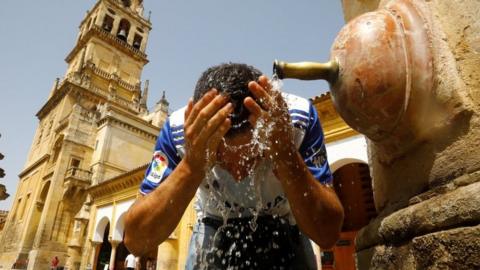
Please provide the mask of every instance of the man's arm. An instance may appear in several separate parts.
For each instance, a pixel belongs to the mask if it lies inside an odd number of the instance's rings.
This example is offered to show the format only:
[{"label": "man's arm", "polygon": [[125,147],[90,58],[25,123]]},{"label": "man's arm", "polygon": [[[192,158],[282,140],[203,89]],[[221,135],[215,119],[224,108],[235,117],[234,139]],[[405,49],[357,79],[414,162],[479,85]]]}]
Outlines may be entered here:
[{"label": "man's arm", "polygon": [[329,248],[335,243],[339,236],[343,220],[343,208],[338,198],[332,189],[320,183],[312,174],[294,144],[293,133],[287,106],[280,93],[275,91],[271,91],[267,78],[263,75],[258,82],[249,82],[249,88],[257,100],[247,97],[244,103],[251,113],[250,122],[254,123],[260,118],[273,122],[273,128],[270,135],[270,149],[266,155],[274,162],[274,173],[281,183],[299,227],[305,234],[323,248]]},{"label": "man's arm", "polygon": [[215,153],[219,143],[230,127],[231,123],[228,117],[232,110],[232,106],[225,97],[218,95],[216,90],[212,90],[203,96],[195,105],[190,100],[185,113],[184,133],[185,141],[185,153],[184,157],[170,175],[153,191],[147,195],[140,198],[129,208],[125,220],[125,244],[132,253],[138,256],[142,256],[155,248],[168,237],[178,224],[185,210],[203,179],[207,165],[207,153]]},{"label": "man's arm", "polygon": [[186,208],[192,199],[203,178],[198,173],[194,173],[194,169],[182,160],[171,174],[153,191],[147,195],[139,198],[127,213],[125,224],[125,244],[132,253],[138,256],[141,256],[154,249],[171,234],[180,220]]},{"label": "man's arm", "polygon": [[334,245],[338,238],[343,220],[343,208],[338,198],[333,190],[327,186],[322,184],[315,179],[305,164],[299,152],[294,152],[291,159],[287,160],[279,160],[275,167],[274,173],[280,181],[298,225],[303,232],[323,249],[329,248]]}]

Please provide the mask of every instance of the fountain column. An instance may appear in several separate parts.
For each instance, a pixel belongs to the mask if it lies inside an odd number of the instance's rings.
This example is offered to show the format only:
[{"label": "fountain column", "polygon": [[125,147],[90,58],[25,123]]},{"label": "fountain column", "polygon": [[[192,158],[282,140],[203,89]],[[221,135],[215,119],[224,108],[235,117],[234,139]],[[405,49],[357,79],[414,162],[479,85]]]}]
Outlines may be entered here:
[{"label": "fountain column", "polygon": [[[340,34],[332,48],[332,56],[340,60],[340,79],[331,85],[337,108],[353,127],[369,137],[369,156],[375,201],[380,216],[359,232],[356,241],[358,269],[480,269],[480,263],[480,170],[480,77],[478,71],[480,64],[480,28],[478,21],[480,1],[423,1],[417,0],[365,1],[347,0],[343,2],[346,20],[354,17]],[[376,37],[379,42],[364,44],[352,42],[354,35],[361,35],[367,41],[375,23],[381,23],[384,31]],[[362,55],[359,50],[377,50],[381,48],[393,58],[385,57],[376,62],[373,58],[379,54]],[[387,42],[388,47],[382,47],[381,41],[388,39],[391,34],[390,42],[398,36],[404,36],[403,43]],[[361,15],[355,11],[371,9],[373,3],[379,3],[378,10]],[[403,56],[393,54],[395,46],[403,47]],[[351,82],[348,88],[341,87],[347,83]]]},{"label": "fountain column", "polygon": [[341,117],[353,128],[368,138],[369,161],[375,204],[379,216],[358,232],[356,241],[357,269],[480,269],[480,145],[480,24],[478,18],[480,2],[475,0],[455,1],[433,0],[342,0],[344,13],[348,23],[338,35],[332,47],[330,62],[323,64],[307,62],[293,63],[275,62],[275,67],[280,78],[325,79],[329,81],[334,104]]}]

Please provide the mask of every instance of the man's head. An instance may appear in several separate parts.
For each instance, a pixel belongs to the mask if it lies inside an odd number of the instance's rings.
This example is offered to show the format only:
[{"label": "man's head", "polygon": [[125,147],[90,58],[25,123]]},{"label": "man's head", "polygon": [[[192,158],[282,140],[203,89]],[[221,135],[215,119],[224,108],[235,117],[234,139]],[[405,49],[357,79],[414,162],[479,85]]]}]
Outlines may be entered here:
[{"label": "man's head", "polygon": [[246,97],[251,95],[247,85],[251,81],[257,81],[261,74],[259,70],[249,65],[238,63],[226,63],[208,68],[200,77],[196,85],[194,95],[194,102],[196,102],[208,91],[213,88],[217,89],[219,93],[221,93],[229,97],[231,102],[234,107],[234,110],[231,116],[232,125],[231,132],[237,131],[249,126],[248,119],[249,114],[248,110],[244,107],[243,102]]}]

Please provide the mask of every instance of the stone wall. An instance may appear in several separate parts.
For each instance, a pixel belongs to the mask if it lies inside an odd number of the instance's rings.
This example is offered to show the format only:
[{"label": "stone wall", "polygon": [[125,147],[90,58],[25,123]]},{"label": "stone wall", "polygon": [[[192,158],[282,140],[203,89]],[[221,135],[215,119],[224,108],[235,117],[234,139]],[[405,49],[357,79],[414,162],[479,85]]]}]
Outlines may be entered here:
[{"label": "stone wall", "polygon": [[[425,16],[431,44],[428,44],[433,58],[433,76],[434,82],[428,116],[422,127],[423,131],[418,144],[387,163],[379,156],[380,150],[375,142],[370,141],[369,154],[376,206],[380,213],[379,217],[360,231],[357,240],[358,269],[480,269],[480,244],[478,240],[480,233],[480,134],[480,35],[480,21],[478,17],[480,10],[480,2],[475,0],[455,1],[431,0],[433,1],[410,0],[420,5]],[[383,6],[392,1],[349,1],[342,1],[346,20],[350,20],[364,12],[369,11],[376,5]]]}]

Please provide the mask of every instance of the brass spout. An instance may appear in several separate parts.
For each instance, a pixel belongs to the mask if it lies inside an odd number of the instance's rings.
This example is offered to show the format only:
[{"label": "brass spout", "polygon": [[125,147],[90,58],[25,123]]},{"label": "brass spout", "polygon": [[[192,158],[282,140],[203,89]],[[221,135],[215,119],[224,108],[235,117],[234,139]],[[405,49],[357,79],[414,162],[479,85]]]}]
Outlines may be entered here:
[{"label": "brass spout", "polygon": [[321,79],[326,80],[331,83],[335,81],[338,75],[338,64],[336,60],[332,60],[326,63],[308,62],[289,63],[281,61],[275,60],[273,67],[273,72],[277,75],[279,79],[290,78],[304,80],[317,80]]}]

